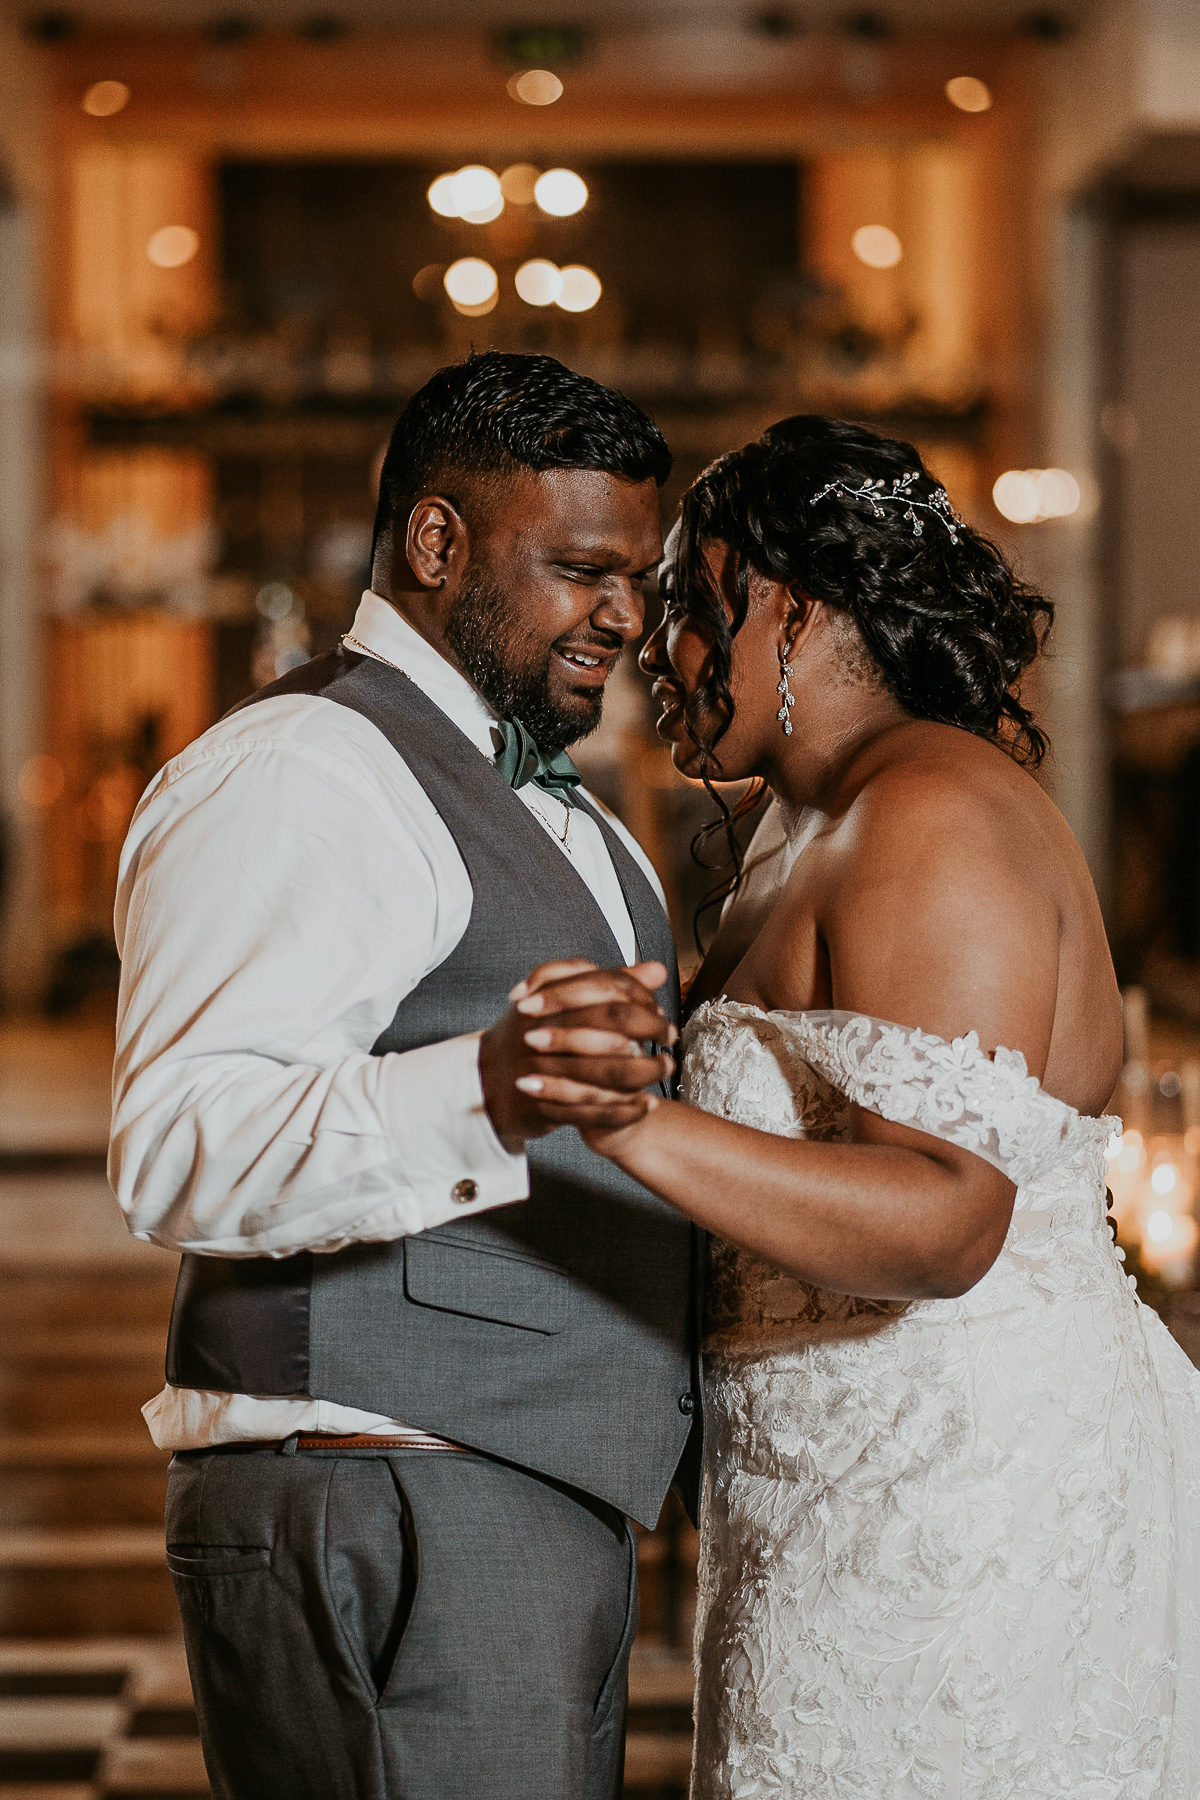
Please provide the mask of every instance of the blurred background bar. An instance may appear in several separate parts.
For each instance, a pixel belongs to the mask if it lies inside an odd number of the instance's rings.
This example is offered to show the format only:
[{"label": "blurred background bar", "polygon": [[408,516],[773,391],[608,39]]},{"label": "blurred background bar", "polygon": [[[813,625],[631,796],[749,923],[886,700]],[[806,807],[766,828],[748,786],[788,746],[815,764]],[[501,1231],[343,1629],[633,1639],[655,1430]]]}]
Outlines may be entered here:
[{"label": "blurred background bar", "polygon": [[[161,1553],[161,1467],[136,1410],[158,1384],[173,1259],[125,1238],[102,1173],[116,967],[110,918],[121,839],[148,778],[231,704],[337,639],[365,586],[376,469],[391,423],[432,369],[476,346],[545,351],[628,392],[655,414],[678,458],[666,506],[710,459],[797,410],[847,415],[916,441],[963,513],[1002,544],[1060,608],[1035,700],[1055,747],[1043,777],[1082,843],[1100,890],[1126,1001],[1127,1055],[1109,1169],[1129,1272],[1199,1357],[1195,1206],[1200,1177],[1200,275],[1200,10],[1193,0],[888,0],[876,8],[699,0],[565,0],[523,16],[501,1],[258,0],[243,11],[189,0],[88,0],[54,9],[0,3],[0,1795],[202,1795],[206,1793]],[[643,1631],[635,1664],[627,1791],[639,1800],[682,1796],[688,1764],[695,1532],[674,1511],[643,1542]],[[644,686],[630,667],[614,679],[602,729],[579,754],[589,784],[635,828],[660,868],[686,964],[695,908],[714,879],[689,854],[710,803],[676,775],[650,729]]]}]

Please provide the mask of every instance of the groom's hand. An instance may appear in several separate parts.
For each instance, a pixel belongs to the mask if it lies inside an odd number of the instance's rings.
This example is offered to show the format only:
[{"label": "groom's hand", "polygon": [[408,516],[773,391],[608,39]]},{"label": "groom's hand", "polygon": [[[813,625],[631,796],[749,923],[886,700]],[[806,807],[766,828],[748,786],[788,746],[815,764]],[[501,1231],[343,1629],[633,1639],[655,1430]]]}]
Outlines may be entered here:
[{"label": "groom's hand", "polygon": [[[583,960],[542,964],[512,991],[513,1007],[481,1037],[480,1065],[486,1109],[501,1140],[513,1147],[566,1123],[614,1128],[637,1122],[653,1102],[645,1090],[664,1079],[674,1066],[667,1049],[679,1035],[652,997],[668,976],[661,962],[607,970]],[[649,1044],[663,1047],[647,1055]]]}]

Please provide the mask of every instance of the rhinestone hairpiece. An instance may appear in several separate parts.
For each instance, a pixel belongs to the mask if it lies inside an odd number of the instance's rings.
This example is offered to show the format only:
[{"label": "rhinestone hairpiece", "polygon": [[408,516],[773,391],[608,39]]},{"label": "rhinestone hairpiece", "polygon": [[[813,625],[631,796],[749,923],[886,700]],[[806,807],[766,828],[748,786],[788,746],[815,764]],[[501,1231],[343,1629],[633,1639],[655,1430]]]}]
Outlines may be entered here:
[{"label": "rhinestone hairpiece", "polygon": [[833,493],[839,493],[846,498],[864,501],[870,504],[874,517],[884,517],[883,503],[895,503],[905,506],[904,518],[912,523],[914,537],[923,536],[924,526],[917,512],[928,512],[938,519],[947,529],[951,542],[957,544],[959,540],[957,529],[963,522],[954,509],[944,488],[937,486],[927,500],[918,499],[911,491],[912,486],[920,477],[920,471],[914,470],[894,479],[889,490],[882,479],[870,480],[855,488],[848,480],[834,480],[813,497],[813,505]]}]

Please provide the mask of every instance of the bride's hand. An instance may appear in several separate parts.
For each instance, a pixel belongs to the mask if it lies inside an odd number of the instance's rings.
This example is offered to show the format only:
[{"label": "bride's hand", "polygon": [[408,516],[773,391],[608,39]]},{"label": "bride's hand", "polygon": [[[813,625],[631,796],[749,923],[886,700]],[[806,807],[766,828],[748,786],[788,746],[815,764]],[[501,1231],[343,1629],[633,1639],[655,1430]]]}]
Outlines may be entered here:
[{"label": "bride's hand", "polygon": [[[651,997],[668,977],[661,962],[604,970],[585,960],[542,964],[512,990],[513,1007],[481,1039],[480,1062],[486,1107],[501,1139],[512,1144],[570,1123],[587,1130],[610,1131],[627,1127],[642,1119],[655,1102],[645,1090],[667,1077],[674,1065],[666,1049],[679,1034]],[[664,1050],[647,1055],[647,1044],[662,1045]]]}]

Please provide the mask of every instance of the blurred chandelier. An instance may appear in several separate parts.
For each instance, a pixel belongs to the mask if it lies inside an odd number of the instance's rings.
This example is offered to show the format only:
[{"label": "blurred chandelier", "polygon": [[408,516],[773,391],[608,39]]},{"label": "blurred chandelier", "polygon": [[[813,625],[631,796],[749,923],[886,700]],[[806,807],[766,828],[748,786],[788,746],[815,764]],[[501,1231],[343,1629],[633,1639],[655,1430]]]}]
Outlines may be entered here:
[{"label": "blurred chandelier", "polygon": [[427,190],[427,200],[433,212],[447,219],[459,218],[471,223],[488,223],[499,216],[508,200],[515,204],[529,204],[535,201],[541,211],[554,217],[569,217],[581,211],[589,198],[587,185],[575,171],[558,167],[539,174],[531,165],[515,164],[499,176],[484,165],[467,165],[455,172],[440,175]]}]

